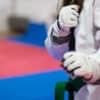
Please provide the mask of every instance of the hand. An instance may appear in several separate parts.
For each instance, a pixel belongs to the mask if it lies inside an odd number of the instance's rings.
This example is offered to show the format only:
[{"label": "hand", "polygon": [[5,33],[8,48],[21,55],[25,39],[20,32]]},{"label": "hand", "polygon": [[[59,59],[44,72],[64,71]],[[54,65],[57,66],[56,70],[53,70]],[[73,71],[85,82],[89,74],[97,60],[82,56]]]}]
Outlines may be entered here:
[{"label": "hand", "polygon": [[60,27],[62,28],[71,27],[69,28],[73,27],[76,27],[78,23],[79,12],[78,14],[79,7],[76,5],[72,5],[64,7],[63,7],[60,12],[59,15],[59,19],[58,19]]},{"label": "hand", "polygon": [[63,63],[64,69],[71,74],[77,77],[81,77],[82,78],[88,82],[92,83],[96,81],[98,77],[97,69],[99,68],[98,65],[98,63],[88,56],[82,53],[72,52],[68,52],[70,53],[65,53]]}]

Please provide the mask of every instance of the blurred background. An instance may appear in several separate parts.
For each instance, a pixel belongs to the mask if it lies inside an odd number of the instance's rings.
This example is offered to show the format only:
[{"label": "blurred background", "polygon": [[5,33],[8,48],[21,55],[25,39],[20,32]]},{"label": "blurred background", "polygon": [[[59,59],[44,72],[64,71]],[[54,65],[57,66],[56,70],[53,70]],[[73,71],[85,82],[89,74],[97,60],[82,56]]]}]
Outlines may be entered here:
[{"label": "blurred background", "polygon": [[49,0],[51,1],[45,0],[40,1],[42,0],[1,0],[0,3],[0,29],[1,35],[5,35],[4,34],[8,35],[11,34],[7,32],[11,32],[14,31],[15,32],[19,30],[14,30],[13,30],[14,26],[16,29],[19,28],[20,28],[20,31],[22,27],[23,29],[28,27],[28,24],[36,23],[39,24],[45,24],[46,27],[50,25],[54,19],[56,14],[57,6],[57,0]]},{"label": "blurred background", "polygon": [[64,71],[60,68],[60,62],[59,62],[49,55],[46,49],[45,48],[44,41],[47,35],[48,30],[50,26],[54,21],[56,17],[57,7],[57,1],[59,0],[0,0],[0,100],[54,100],[55,86],[56,83],[60,81],[67,81],[68,77]]}]

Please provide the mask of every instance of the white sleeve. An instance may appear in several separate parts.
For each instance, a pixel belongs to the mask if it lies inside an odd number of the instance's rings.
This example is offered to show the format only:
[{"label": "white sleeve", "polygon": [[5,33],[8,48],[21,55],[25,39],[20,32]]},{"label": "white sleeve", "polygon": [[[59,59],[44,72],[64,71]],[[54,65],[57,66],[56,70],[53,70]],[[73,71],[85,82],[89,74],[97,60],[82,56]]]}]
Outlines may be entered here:
[{"label": "white sleeve", "polygon": [[[54,33],[52,34],[55,34],[55,31],[52,31],[52,29],[53,27],[54,29],[54,23],[50,28],[48,32],[48,33],[47,37],[45,41],[45,45],[49,53],[55,58],[59,60],[61,60],[62,59],[65,52],[69,51],[69,43],[68,42],[61,44],[57,44],[52,41],[51,36],[52,32]],[[61,35],[61,31],[64,36],[65,32],[64,34],[60,29],[60,31],[56,28],[56,33],[57,31],[59,35],[59,32]]]},{"label": "white sleeve", "polygon": [[95,62],[94,63],[98,62],[96,63],[99,65],[96,66],[95,64],[94,69],[95,72],[94,79],[91,80],[99,80],[94,83],[99,83],[100,85],[100,0],[95,0],[94,14],[94,24],[96,28],[97,29],[95,35],[96,33],[95,37],[97,45],[96,43],[97,47],[98,45],[98,50],[93,54],[89,56],[93,59],[94,59]]},{"label": "white sleeve", "polygon": [[100,0],[95,0],[94,9],[94,23],[96,27],[100,28]]},{"label": "white sleeve", "polygon": [[94,13],[94,24],[96,28],[95,39],[97,44],[96,44],[98,47],[98,49],[96,53],[94,55],[93,53],[93,58],[96,59],[100,64],[100,0],[95,0]]}]

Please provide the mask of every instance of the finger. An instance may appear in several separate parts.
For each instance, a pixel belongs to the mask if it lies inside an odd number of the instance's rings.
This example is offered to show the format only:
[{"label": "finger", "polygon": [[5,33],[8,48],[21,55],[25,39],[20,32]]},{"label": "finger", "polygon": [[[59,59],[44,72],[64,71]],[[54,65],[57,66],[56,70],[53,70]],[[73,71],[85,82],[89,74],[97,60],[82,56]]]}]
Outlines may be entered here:
[{"label": "finger", "polygon": [[78,21],[78,17],[74,15],[73,14],[70,18],[71,21],[76,21],[77,22]]},{"label": "finger", "polygon": [[66,69],[68,68],[63,66],[65,65],[62,64],[60,65],[67,73],[71,74],[71,72]]},{"label": "finger", "polygon": [[70,12],[73,12],[71,13],[77,17],[79,17],[79,13],[77,11],[73,10]]},{"label": "finger", "polygon": [[77,5],[71,5],[71,9],[72,9],[78,12],[79,10],[79,6]]},{"label": "finger", "polygon": [[81,66],[77,67],[74,69],[69,71],[66,67],[65,71],[73,76],[77,76],[74,74],[74,71],[80,68],[80,67]]},{"label": "finger", "polygon": [[69,24],[69,26],[76,27],[78,25],[79,21],[73,18],[71,18]]},{"label": "finger", "polygon": [[65,61],[63,63],[65,67],[70,65],[71,64],[75,62],[76,58],[74,56],[70,56],[67,60],[66,58]]},{"label": "finger", "polygon": [[72,75],[73,76],[72,72],[71,72],[66,69],[65,70],[67,73]]},{"label": "finger", "polygon": [[69,52],[64,54],[64,59],[68,59],[70,57],[74,55],[74,52]]},{"label": "finger", "polygon": [[77,21],[70,21],[69,25],[67,26],[71,27],[75,27],[79,24],[78,23]]},{"label": "finger", "polygon": [[[77,26],[78,22],[76,17],[76,19],[74,18],[70,18],[69,22],[68,20],[67,23],[68,24],[67,27],[73,26],[73,27]],[[62,23],[66,25],[66,22],[64,20],[60,19],[59,23],[60,21],[60,25]]]},{"label": "finger", "polygon": [[82,67],[78,64],[80,63],[74,62],[75,63],[71,64],[67,67],[68,71],[72,72]]}]

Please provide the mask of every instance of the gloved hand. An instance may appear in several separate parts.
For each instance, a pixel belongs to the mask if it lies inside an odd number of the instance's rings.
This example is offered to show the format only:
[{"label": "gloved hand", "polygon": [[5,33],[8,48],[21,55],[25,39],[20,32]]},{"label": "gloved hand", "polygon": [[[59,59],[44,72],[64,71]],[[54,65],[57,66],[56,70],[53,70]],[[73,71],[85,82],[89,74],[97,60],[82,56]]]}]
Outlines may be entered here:
[{"label": "gloved hand", "polygon": [[74,27],[76,27],[78,23],[79,13],[78,14],[79,7],[76,5],[68,5],[70,6],[63,7],[60,12],[59,15],[59,19],[58,19],[60,27],[63,29],[67,27],[71,27],[69,28]]},{"label": "gloved hand", "polygon": [[78,12],[79,7],[76,5],[71,5],[69,6],[63,7],[60,12],[59,15],[58,20],[55,20],[57,21],[53,24],[53,28],[54,30],[53,35],[58,36],[64,36],[62,37],[67,36],[70,34],[70,28],[75,27],[77,26],[78,22],[79,13]]},{"label": "gloved hand", "polygon": [[74,52],[68,52],[70,53],[65,53],[64,56],[63,65],[65,70],[71,74],[77,77],[81,77],[82,78],[89,83],[95,83],[98,79],[99,77],[100,79],[100,73],[99,75],[100,71],[98,70],[100,70],[98,62],[97,62],[89,56],[82,53]]}]

